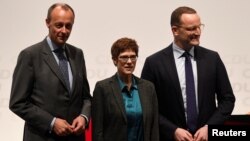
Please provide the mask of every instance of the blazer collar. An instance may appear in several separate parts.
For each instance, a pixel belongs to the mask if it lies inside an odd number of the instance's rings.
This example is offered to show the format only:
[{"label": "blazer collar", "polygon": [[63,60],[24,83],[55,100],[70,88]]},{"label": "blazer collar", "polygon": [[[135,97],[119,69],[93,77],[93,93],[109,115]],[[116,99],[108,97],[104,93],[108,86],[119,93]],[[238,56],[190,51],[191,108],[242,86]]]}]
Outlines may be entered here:
[{"label": "blazer collar", "polygon": [[[118,106],[118,107],[120,110],[123,116],[124,121],[127,123],[127,119],[125,107],[123,100],[123,98],[121,94],[121,88],[118,81],[118,77],[116,73],[115,75],[112,76],[109,83],[112,88],[112,93]],[[141,102],[141,105],[147,104],[145,99],[144,98],[143,93],[147,93],[145,89],[144,87],[143,89],[142,81],[137,77],[133,75],[133,77],[138,88],[140,98]],[[147,109],[142,108],[142,110],[146,110]],[[144,111],[142,112],[145,113]]]},{"label": "blazer collar", "polygon": [[[44,59],[44,60],[55,74],[58,77],[65,87],[66,89],[67,87],[67,86],[62,75],[60,71],[57,63],[55,59],[51,49],[48,43],[46,37],[41,43],[42,48],[42,52],[41,52]],[[67,49],[67,45],[65,45],[65,52],[67,55],[67,56],[69,59],[70,64],[72,64],[72,59],[69,58],[72,58],[69,49]],[[75,70],[73,69],[75,69],[74,65],[71,65],[71,67],[73,75],[73,84],[72,91],[73,93],[74,83],[74,78],[75,76],[74,77]]]},{"label": "blazer collar", "polygon": [[121,93],[121,89],[118,81],[118,77],[116,73],[115,75],[112,76],[109,83],[110,83],[110,85],[112,88],[112,93],[117,104],[123,116],[124,121],[127,123],[127,119],[126,114],[125,107]]}]

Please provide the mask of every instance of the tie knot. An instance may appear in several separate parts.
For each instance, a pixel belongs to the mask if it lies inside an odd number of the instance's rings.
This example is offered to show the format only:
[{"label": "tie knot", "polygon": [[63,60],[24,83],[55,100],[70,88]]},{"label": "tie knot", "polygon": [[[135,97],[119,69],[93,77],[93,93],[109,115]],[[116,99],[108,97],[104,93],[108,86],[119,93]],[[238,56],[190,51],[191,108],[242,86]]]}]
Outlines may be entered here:
[{"label": "tie knot", "polygon": [[55,48],[54,52],[60,54],[61,54],[65,51],[64,50],[62,47],[60,47],[56,49]]},{"label": "tie knot", "polygon": [[182,55],[182,57],[189,58],[191,56],[189,52],[185,51]]},{"label": "tie knot", "polygon": [[57,57],[58,57],[59,60],[67,60],[65,54],[64,53],[64,49],[61,47],[58,48],[53,51],[55,52]]}]

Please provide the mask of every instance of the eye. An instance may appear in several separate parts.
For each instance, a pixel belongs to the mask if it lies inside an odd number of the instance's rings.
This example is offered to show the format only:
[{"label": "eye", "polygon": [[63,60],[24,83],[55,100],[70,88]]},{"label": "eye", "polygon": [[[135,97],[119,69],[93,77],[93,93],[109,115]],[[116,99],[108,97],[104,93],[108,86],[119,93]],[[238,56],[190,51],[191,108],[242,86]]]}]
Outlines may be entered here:
[{"label": "eye", "polygon": [[56,28],[60,28],[64,25],[60,23],[56,23],[55,26]]},{"label": "eye", "polygon": [[135,55],[133,55],[129,57],[132,61],[133,60],[137,59],[137,56]]},{"label": "eye", "polygon": [[72,24],[66,24],[65,27],[70,30],[71,28],[72,30]]},{"label": "eye", "polygon": [[197,29],[199,27],[197,26],[194,26],[186,28],[186,30],[191,31],[193,31]]}]

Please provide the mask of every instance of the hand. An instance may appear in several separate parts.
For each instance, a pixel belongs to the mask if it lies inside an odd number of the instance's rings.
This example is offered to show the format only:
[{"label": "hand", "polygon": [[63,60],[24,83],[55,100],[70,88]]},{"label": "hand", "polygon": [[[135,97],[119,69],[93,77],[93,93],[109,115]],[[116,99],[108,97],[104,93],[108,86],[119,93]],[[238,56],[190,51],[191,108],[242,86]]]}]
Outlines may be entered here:
[{"label": "hand", "polygon": [[85,129],[86,121],[84,117],[80,116],[79,116],[77,117],[73,120],[73,121],[72,125],[74,134],[78,135],[82,134]]},{"label": "hand", "polygon": [[194,140],[191,133],[190,133],[186,130],[181,128],[177,128],[174,135],[175,136],[175,140],[178,141],[194,141]]},{"label": "hand", "polygon": [[197,131],[194,136],[194,141],[208,141],[208,125],[206,125],[202,127],[198,130]]},{"label": "hand", "polygon": [[53,131],[59,136],[65,136],[69,135],[73,133],[73,129],[71,125],[65,120],[58,118],[56,118],[53,128]]}]

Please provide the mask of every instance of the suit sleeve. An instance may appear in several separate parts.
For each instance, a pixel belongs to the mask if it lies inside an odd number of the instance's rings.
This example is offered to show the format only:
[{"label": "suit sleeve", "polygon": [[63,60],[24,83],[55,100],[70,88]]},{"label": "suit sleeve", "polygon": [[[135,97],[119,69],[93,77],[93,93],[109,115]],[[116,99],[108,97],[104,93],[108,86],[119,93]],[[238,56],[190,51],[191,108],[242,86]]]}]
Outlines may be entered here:
[{"label": "suit sleeve", "polygon": [[218,106],[217,110],[214,112],[213,116],[209,119],[208,124],[222,124],[226,118],[228,118],[231,114],[233,110],[235,101],[235,97],[232,89],[228,75],[225,67],[220,57],[217,52],[216,56],[217,60],[216,58],[216,92],[217,96]]},{"label": "suit sleeve", "polygon": [[50,126],[52,119],[53,121],[53,116],[51,115],[47,112],[38,107],[33,104],[32,103],[31,98],[30,98],[33,92],[33,84],[35,83],[33,66],[31,54],[27,51],[22,51],[19,56],[18,58],[16,67],[14,71],[13,76],[11,92],[9,104],[9,108],[16,114],[23,119],[29,124],[39,129],[43,132],[49,131]]},{"label": "suit sleeve", "polygon": [[82,109],[81,114],[86,116],[88,118],[87,120],[89,121],[91,113],[91,98],[89,84],[87,78],[87,73],[86,68],[85,61],[82,50],[81,52],[82,59],[83,69],[83,87],[82,85],[83,89],[84,100],[83,104],[84,102]]},{"label": "suit sleeve", "polygon": [[152,97],[153,104],[152,104],[154,108],[153,109],[154,111],[153,116],[154,114],[154,118],[153,122],[154,121],[152,130],[151,141],[159,141],[159,119],[158,106],[158,102],[156,92],[154,86],[153,87],[153,99]]},{"label": "suit sleeve", "polygon": [[104,108],[104,103],[103,91],[104,91],[99,83],[97,81],[97,83],[94,90],[93,94],[92,105],[92,109],[93,131],[92,135],[93,141],[103,141],[103,130]]}]

